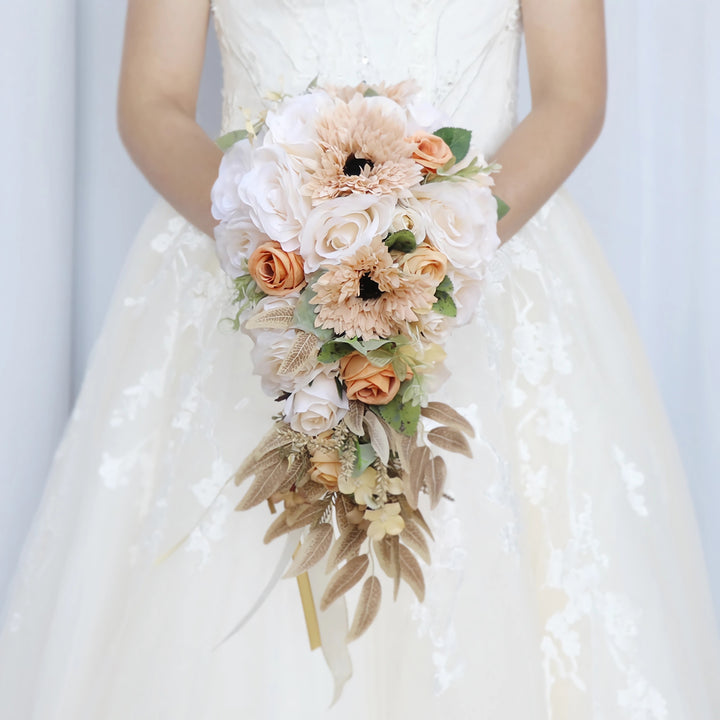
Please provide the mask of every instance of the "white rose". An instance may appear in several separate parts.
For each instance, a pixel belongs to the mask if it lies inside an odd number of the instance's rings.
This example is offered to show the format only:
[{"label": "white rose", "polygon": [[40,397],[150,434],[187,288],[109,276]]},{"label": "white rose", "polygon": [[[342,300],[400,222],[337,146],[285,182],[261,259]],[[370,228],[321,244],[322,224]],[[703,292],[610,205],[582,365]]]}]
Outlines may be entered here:
[{"label": "white rose", "polygon": [[490,259],[500,242],[497,232],[497,204],[489,187],[472,179],[458,182],[442,181],[422,185],[414,194],[421,204],[427,224],[428,240],[439,250],[447,256],[450,263],[456,268],[479,268],[482,263]]},{"label": "white rose", "polygon": [[335,380],[330,371],[324,369],[321,373],[316,376],[310,384],[296,391],[286,401],[284,409],[284,418],[295,431],[315,436],[336,426],[347,412],[348,406],[347,398],[344,393],[340,394]]},{"label": "white rose", "polygon": [[446,341],[449,330],[455,323],[455,319],[441,314],[436,311],[432,310],[418,315],[418,328],[422,331],[423,335],[429,342],[443,345]]},{"label": "white rose", "polygon": [[323,264],[339,264],[344,258],[352,255],[361,247],[369,245],[376,236],[384,237],[389,229],[395,206],[395,198],[385,195],[381,196],[357,194],[326,200],[311,210],[300,236],[300,252],[305,262],[305,271],[308,275],[316,270]]},{"label": "white rose", "polygon": [[308,384],[317,375],[322,372],[328,372],[339,369],[339,363],[314,367],[309,371],[296,376],[280,375],[279,370],[298,334],[293,328],[284,332],[264,330],[256,335],[255,344],[251,352],[251,357],[254,368],[254,374],[260,377],[263,391],[268,395],[274,398],[285,392],[294,392]]},{"label": "white rose", "polygon": [[287,154],[280,146],[268,145],[254,151],[252,169],[244,175],[238,186],[238,195],[245,204],[249,206],[249,214],[254,223],[266,233],[270,238],[279,242],[286,252],[295,252],[299,249],[298,236],[310,210],[310,199],[301,194],[300,189],[305,182],[302,175],[290,160]]},{"label": "white rose", "polygon": [[454,287],[452,295],[457,308],[456,322],[461,325],[470,322],[477,307],[483,292],[482,268],[466,270],[456,268],[448,273]]},{"label": "white rose", "polygon": [[453,125],[450,116],[442,112],[430,103],[416,95],[408,104],[406,108],[408,131],[408,135],[412,135],[419,130],[423,130],[431,133],[442,127],[448,127]]},{"label": "white rose", "polygon": [[238,215],[216,226],[214,232],[216,243],[216,250],[222,267],[227,274],[234,278],[247,273],[246,261],[250,255],[260,244],[269,240],[249,218]]},{"label": "white rose", "polygon": [[414,235],[417,243],[420,244],[425,240],[427,233],[426,227],[427,225],[421,204],[414,198],[407,198],[399,201],[394,211],[390,227],[390,232],[395,232],[403,230],[410,230]]},{"label": "white rose", "polygon": [[247,215],[247,208],[241,200],[238,193],[238,187],[242,179],[252,166],[252,147],[249,141],[245,139],[238,142],[223,156],[219,169],[219,173],[211,191],[212,205],[211,209],[213,217],[220,221],[226,221],[236,214]]},{"label": "white rose", "polygon": [[293,156],[312,163],[316,162],[320,149],[317,143],[317,133],[315,127],[318,116],[327,111],[332,107],[334,101],[327,93],[321,90],[315,91],[283,100],[278,107],[267,114],[266,122],[268,133],[265,138],[265,144],[276,144],[280,146]]}]

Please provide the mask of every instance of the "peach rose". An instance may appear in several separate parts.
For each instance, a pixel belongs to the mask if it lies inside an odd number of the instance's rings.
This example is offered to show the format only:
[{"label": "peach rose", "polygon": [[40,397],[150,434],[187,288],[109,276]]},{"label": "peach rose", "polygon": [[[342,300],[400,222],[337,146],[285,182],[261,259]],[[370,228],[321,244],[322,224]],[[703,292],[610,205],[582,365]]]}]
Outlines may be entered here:
[{"label": "peach rose", "polygon": [[[324,486],[330,491],[338,491],[338,478],[341,467],[340,457],[338,451],[334,449],[330,450],[319,448],[312,453],[310,458],[311,464],[310,476],[312,480]],[[333,432],[327,431],[320,434],[317,438],[324,439],[329,438]]]},{"label": "peach rose", "polygon": [[399,261],[400,268],[405,272],[417,275],[425,275],[431,278],[436,286],[440,284],[446,275],[447,263],[447,259],[445,255],[433,247],[428,245],[420,245],[416,250],[411,253],[405,254]]},{"label": "peach rose", "polygon": [[[348,400],[354,399],[369,405],[384,405],[390,402],[398,392],[402,380],[396,376],[391,364],[380,367],[373,365],[365,356],[358,352],[353,352],[340,359],[340,374],[346,384]],[[404,381],[413,376],[409,367]]]},{"label": "peach rose", "polygon": [[413,153],[412,157],[425,169],[425,172],[437,170],[451,160],[453,156],[449,147],[442,138],[424,131],[420,130],[408,138],[409,141],[417,144],[417,148]]},{"label": "peach rose", "polygon": [[306,282],[303,267],[303,258],[298,254],[285,252],[277,241],[270,241],[262,244],[252,253],[248,261],[248,268],[249,272],[261,290],[269,295],[280,296],[286,295],[305,286]]}]

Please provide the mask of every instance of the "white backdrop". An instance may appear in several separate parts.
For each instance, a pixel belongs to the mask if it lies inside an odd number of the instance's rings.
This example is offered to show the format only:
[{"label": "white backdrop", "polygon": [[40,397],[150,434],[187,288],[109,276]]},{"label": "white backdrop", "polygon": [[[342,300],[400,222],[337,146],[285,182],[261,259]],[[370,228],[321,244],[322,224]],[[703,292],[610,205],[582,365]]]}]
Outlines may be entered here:
[{"label": "white backdrop", "polygon": [[[0,519],[0,604],[45,481],[45,474],[105,312],[122,260],[155,195],[124,154],[115,128],[115,99],[125,4],[74,0],[37,0],[33,3],[5,3],[0,10],[0,91],[5,107],[0,123],[0,150],[4,169],[0,183],[0,221],[5,229],[5,259],[0,265],[0,314],[3,332],[0,381],[2,385]],[[720,413],[715,399],[720,373],[714,360],[720,353],[720,331],[712,295],[720,276],[720,50],[711,37],[720,25],[720,5],[713,0],[636,0],[606,0],[611,92],[603,136],[567,184],[596,231],[632,307],[678,438],[690,480],[720,616],[720,486]],[[217,132],[220,76],[216,46],[210,44],[201,104],[201,121],[211,134]]]}]

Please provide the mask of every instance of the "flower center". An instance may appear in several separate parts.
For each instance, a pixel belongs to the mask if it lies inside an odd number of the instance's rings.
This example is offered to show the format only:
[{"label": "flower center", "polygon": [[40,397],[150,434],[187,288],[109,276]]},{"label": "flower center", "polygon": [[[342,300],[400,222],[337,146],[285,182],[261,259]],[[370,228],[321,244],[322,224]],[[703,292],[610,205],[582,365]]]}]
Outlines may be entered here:
[{"label": "flower center", "polygon": [[347,158],[343,168],[343,171],[346,176],[359,176],[366,167],[370,169],[374,168],[374,163],[369,159],[358,157],[351,153]]},{"label": "flower center", "polygon": [[379,287],[378,283],[373,280],[367,273],[366,275],[361,276],[359,282],[359,293],[358,297],[364,300],[372,300],[380,298],[383,294]]}]

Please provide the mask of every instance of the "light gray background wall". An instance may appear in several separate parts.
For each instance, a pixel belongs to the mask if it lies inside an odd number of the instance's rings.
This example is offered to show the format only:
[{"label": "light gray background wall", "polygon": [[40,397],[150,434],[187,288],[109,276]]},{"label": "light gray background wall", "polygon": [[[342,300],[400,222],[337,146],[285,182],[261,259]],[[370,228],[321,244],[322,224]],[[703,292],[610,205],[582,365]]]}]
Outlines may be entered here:
[{"label": "light gray background wall", "polygon": [[[3,329],[2,370],[3,405],[0,507],[0,602],[45,481],[44,475],[101,324],[123,259],[155,195],[127,158],[116,134],[115,97],[124,19],[124,3],[98,3],[91,0],[40,0],[2,9],[2,95],[16,98],[22,114],[2,117],[3,158],[9,158],[2,179],[2,227],[9,230],[10,262],[0,266]],[[567,184],[592,224],[631,305],[673,423],[687,467],[720,616],[720,498],[719,417],[716,399],[719,374],[713,362],[720,352],[720,326],[714,316],[716,278],[720,277],[720,176],[720,49],[710,38],[720,24],[720,5],[709,0],[679,3],[668,0],[607,0],[610,89],[608,114],[604,134]],[[219,129],[219,56],[211,33],[201,100],[201,122],[212,135]],[[13,182],[14,169],[25,169],[29,159],[44,167],[51,207],[39,217],[31,197]],[[57,82],[48,88],[37,65],[37,42],[43,42]],[[7,28],[33,28],[32,41],[12,37]],[[521,107],[528,107],[527,79],[523,72]],[[18,148],[14,138],[29,136],[37,142]]]}]

